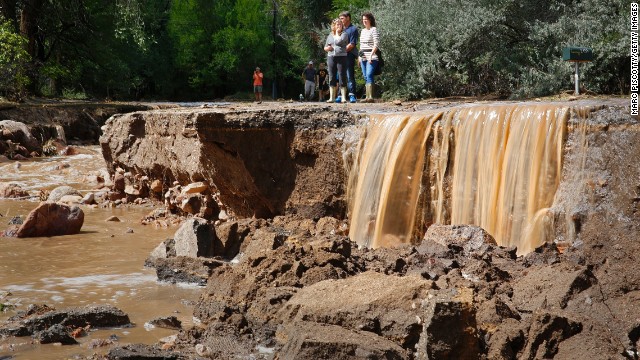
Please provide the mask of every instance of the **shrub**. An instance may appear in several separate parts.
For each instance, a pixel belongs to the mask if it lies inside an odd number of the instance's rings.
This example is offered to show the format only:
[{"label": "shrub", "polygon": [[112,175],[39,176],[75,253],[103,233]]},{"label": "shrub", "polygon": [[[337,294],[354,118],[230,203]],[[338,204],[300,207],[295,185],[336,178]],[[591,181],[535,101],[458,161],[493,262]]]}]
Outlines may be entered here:
[{"label": "shrub", "polygon": [[6,21],[0,15],[0,93],[10,99],[17,99],[21,97],[24,92],[25,87],[30,82],[26,74],[29,60],[29,56],[25,49],[27,40],[14,32],[10,23]]}]

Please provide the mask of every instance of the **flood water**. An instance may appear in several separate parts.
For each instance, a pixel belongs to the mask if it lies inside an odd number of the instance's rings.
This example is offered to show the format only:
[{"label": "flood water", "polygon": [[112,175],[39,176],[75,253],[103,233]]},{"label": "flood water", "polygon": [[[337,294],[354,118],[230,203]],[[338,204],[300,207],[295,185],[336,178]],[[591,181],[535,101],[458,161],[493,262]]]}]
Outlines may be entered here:
[{"label": "flood water", "polygon": [[[88,336],[77,339],[81,345],[35,345],[30,337],[0,339],[0,358],[11,355],[16,359],[54,359],[69,358],[76,354],[86,356],[96,353],[105,353],[108,349],[88,349],[88,342],[93,339],[106,339],[113,334],[117,336],[119,344],[132,343],[154,344],[161,338],[177,333],[173,330],[145,327],[145,323],[158,317],[175,316],[186,326],[192,325],[192,306],[202,290],[197,287],[156,282],[155,270],[143,267],[144,260],[161,241],[172,236],[177,229],[140,225],[140,219],[154,208],[142,206],[108,209],[82,206],[86,218],[80,234],[76,235],[19,239],[0,237],[0,303],[14,305],[10,310],[0,313],[0,323],[21,310],[25,310],[29,304],[45,304],[59,309],[88,305],[110,304],[124,311],[135,327],[91,331]],[[95,189],[90,180],[99,170],[106,171],[99,147],[81,147],[79,155],[23,161],[18,168],[14,162],[0,163],[0,182],[16,182],[33,194],[43,189],[51,189],[61,185],[70,185],[84,194]],[[11,218],[20,214],[23,218],[38,205],[39,200],[18,200],[0,199],[0,231],[6,229]],[[108,217],[116,215],[122,222],[105,222]]]}]

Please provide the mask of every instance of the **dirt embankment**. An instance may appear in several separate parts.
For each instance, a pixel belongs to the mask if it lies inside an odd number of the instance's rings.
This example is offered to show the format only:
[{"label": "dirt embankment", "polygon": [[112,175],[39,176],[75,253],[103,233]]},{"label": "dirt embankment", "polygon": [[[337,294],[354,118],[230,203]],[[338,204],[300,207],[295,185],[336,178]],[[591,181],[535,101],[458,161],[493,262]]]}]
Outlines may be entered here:
[{"label": "dirt embankment", "polygon": [[354,117],[349,112],[318,108],[238,110],[226,107],[171,110],[159,110],[151,112],[117,115],[106,123],[105,134],[99,139],[110,171],[120,168],[133,174],[161,180],[165,189],[171,187],[174,181],[184,185],[192,182],[205,181],[212,187],[212,193],[219,193],[220,201],[237,216],[267,218],[286,213],[317,219],[327,215],[343,218],[346,213],[345,188],[345,173],[342,156],[343,141],[353,130]]},{"label": "dirt embankment", "polygon": [[23,123],[30,127],[33,135],[42,142],[57,136],[55,125],[62,127],[67,140],[71,142],[95,144],[102,133],[101,128],[109,117],[118,113],[126,113],[136,111],[149,110],[155,107],[150,105],[125,103],[88,103],[40,102],[36,103],[32,102],[23,104],[1,104],[0,109],[0,120],[11,120]]}]

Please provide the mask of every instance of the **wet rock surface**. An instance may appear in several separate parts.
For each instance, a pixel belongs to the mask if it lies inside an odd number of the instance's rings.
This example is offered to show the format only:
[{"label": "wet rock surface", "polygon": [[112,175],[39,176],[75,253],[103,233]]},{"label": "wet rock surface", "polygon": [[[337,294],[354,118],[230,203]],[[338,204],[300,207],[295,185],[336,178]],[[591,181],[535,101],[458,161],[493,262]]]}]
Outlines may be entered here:
[{"label": "wet rock surface", "polygon": [[0,335],[9,336],[31,336],[41,343],[60,343],[67,345],[77,343],[74,337],[74,330],[82,329],[127,326],[131,325],[128,316],[120,310],[110,305],[96,306],[90,306],[60,310],[56,310],[45,305],[30,305],[27,311],[21,312],[11,318],[4,324],[0,325]]},{"label": "wet rock surface", "polygon": [[[456,240],[454,246],[446,247],[434,241],[425,240],[418,246],[407,246],[395,249],[360,249],[341,235],[311,235],[319,230],[310,223],[291,217],[280,217],[247,234],[238,262],[222,263],[211,272],[206,289],[193,312],[202,324],[180,332],[174,347],[186,356],[195,355],[196,344],[214,359],[244,356],[308,359],[323,358],[355,359],[503,358],[539,358],[561,354],[561,344],[575,336],[584,335],[583,330],[598,320],[573,311],[575,300],[591,290],[596,280],[590,269],[575,263],[556,250],[557,263],[550,269],[547,264],[532,265],[515,256],[515,251],[487,243],[481,250],[470,255],[463,249],[464,237]],[[547,290],[535,286],[548,282],[552,273],[556,279]],[[284,231],[278,224],[299,224]],[[267,354],[255,349],[272,349]],[[457,226],[448,231],[464,230]],[[585,338],[598,337],[592,333]],[[470,227],[465,232],[477,231]]]},{"label": "wet rock surface", "polygon": [[46,237],[75,234],[79,232],[84,222],[84,212],[77,206],[71,207],[63,204],[44,202],[29,213],[23,223],[9,228],[3,232],[2,236],[23,238],[47,236]]}]

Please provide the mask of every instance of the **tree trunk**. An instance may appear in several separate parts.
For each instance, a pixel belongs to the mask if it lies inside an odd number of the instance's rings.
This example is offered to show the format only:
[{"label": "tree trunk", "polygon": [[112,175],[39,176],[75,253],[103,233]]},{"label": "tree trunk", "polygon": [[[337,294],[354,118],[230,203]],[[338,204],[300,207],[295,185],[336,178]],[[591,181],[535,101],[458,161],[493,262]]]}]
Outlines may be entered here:
[{"label": "tree trunk", "polygon": [[28,41],[27,50],[32,59],[36,59],[38,47],[37,44],[38,22],[43,3],[43,0],[26,0],[21,13],[20,26],[20,32]]}]

